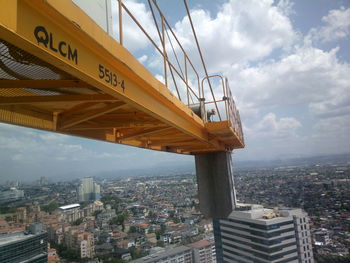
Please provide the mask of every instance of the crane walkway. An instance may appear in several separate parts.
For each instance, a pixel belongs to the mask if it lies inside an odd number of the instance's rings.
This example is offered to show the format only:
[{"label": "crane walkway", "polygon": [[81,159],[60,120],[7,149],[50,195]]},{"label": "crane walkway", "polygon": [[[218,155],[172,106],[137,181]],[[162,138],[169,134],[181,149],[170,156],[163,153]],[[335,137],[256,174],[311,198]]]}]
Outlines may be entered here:
[{"label": "crane walkway", "polygon": [[[169,90],[167,83],[162,83],[151,73],[124,47],[102,29],[85,13],[70,0],[0,0],[1,5],[0,16],[0,121],[11,124],[76,136],[156,150],[184,154],[195,154],[228,151],[244,147],[244,142],[241,123],[226,79],[222,78],[222,100],[208,100],[202,84],[197,87],[197,91],[186,82],[187,102]],[[176,73],[176,68],[169,60],[164,49],[162,55],[168,77]],[[209,105],[215,105],[217,114],[222,113],[219,120],[210,121]],[[125,14],[131,15],[125,6],[120,2]],[[162,42],[164,47],[165,38],[163,30]],[[215,76],[206,76],[205,82]],[[190,66],[190,62],[185,56],[185,61]],[[190,102],[189,97],[196,99]],[[161,26],[165,25],[164,18]]]}]

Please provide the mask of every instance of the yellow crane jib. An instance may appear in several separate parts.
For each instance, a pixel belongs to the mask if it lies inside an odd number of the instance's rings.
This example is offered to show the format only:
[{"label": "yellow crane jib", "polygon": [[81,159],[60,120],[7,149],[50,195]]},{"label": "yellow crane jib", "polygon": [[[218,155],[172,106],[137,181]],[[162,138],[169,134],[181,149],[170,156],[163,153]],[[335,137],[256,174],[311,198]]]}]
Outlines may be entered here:
[{"label": "yellow crane jib", "polygon": [[[218,75],[208,76],[191,19],[191,24],[206,74],[201,82],[197,70],[155,1],[148,1],[159,36],[160,48],[121,0],[119,3],[119,43],[100,27],[81,9],[69,0],[11,0],[0,0],[1,7],[0,14],[0,121],[8,123],[60,133],[161,151],[195,155],[227,152],[244,147],[244,139],[238,110],[236,109],[227,80]],[[165,81],[160,83],[123,45],[123,34],[122,13],[130,17],[150,41],[163,60]],[[215,77],[222,81],[221,99],[216,99],[210,80]],[[183,59],[181,67],[174,48],[171,39],[175,39]],[[195,85],[191,84],[190,77],[195,79]],[[208,89],[203,88],[207,83]],[[171,50],[175,54],[170,56]]]}]

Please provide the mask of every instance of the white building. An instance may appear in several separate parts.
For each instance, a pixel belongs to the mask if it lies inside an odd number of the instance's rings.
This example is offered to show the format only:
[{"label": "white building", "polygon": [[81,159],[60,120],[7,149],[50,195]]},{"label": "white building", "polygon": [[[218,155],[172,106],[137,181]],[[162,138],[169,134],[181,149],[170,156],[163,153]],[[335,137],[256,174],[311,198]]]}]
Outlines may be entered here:
[{"label": "white building", "polygon": [[192,249],[189,247],[183,246],[179,246],[168,250],[163,250],[153,254],[131,261],[131,263],[194,263],[192,253]]},{"label": "white building", "polygon": [[79,187],[78,188],[78,195],[79,201],[99,200],[100,200],[100,185],[99,185],[92,180],[94,179],[90,177],[86,177],[81,179],[81,183]]},{"label": "white building", "polygon": [[59,207],[59,211],[61,212],[62,220],[66,222],[70,222],[71,223],[82,217],[82,213],[80,209],[80,205],[78,204],[69,204],[71,205],[67,205]]},{"label": "white building", "polygon": [[4,203],[14,201],[19,200],[23,198],[24,198],[24,192],[23,190],[19,190],[14,187],[11,187],[10,189],[0,192],[0,203]]},{"label": "white building", "polygon": [[314,232],[314,243],[316,246],[320,246],[329,245],[331,242],[329,235],[329,233],[327,229],[321,228],[323,229],[317,230],[319,231]]},{"label": "white building", "polygon": [[193,257],[194,263],[215,263],[216,261],[215,246],[214,242],[211,242],[207,240],[201,240],[194,243],[188,244],[187,246],[192,248],[193,252]]},{"label": "white building", "polygon": [[218,262],[238,262],[265,263],[269,262],[274,263],[290,263],[294,262],[307,263],[314,263],[312,250],[310,233],[307,214],[300,209],[266,209],[259,205],[238,205],[236,210],[231,213],[227,219],[214,219],[214,226],[215,243]]}]

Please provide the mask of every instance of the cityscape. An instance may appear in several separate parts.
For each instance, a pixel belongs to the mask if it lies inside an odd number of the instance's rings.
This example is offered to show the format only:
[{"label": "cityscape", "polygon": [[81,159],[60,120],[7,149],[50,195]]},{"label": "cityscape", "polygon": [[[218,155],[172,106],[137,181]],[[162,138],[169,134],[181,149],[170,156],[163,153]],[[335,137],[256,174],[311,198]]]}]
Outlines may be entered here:
[{"label": "cityscape", "polygon": [[[330,161],[323,163],[316,163],[259,168],[240,168],[234,173],[238,204],[237,209],[226,219],[215,220],[207,219],[200,213],[196,178],[194,172],[170,175],[139,176],[135,177],[107,179],[101,178],[82,178],[71,181],[53,182],[43,176],[33,183],[9,182],[1,186],[1,204],[0,227],[0,251],[7,236],[20,235],[33,228],[39,235],[43,235],[46,246],[41,252],[45,251],[48,262],[159,262],[162,260],[183,258],[183,262],[215,262],[220,249],[215,248],[215,231],[225,232],[233,222],[244,219],[243,228],[247,222],[247,213],[251,214],[252,222],[278,220],[279,224],[285,225],[292,219],[285,213],[292,213],[296,219],[303,218],[305,225],[308,250],[307,262],[332,262],[348,262],[350,257],[349,253],[350,235],[350,194],[348,190],[350,182],[350,161]],[[257,213],[263,213],[266,219],[258,219]],[[231,238],[224,234],[220,237],[223,241]],[[231,237],[240,237],[240,230]],[[261,256],[252,261],[260,262]],[[232,229],[241,229],[236,226]]]},{"label": "cityscape", "polygon": [[1,0],[0,24],[0,263],[350,263],[350,18],[350,1],[341,0],[94,0]]}]

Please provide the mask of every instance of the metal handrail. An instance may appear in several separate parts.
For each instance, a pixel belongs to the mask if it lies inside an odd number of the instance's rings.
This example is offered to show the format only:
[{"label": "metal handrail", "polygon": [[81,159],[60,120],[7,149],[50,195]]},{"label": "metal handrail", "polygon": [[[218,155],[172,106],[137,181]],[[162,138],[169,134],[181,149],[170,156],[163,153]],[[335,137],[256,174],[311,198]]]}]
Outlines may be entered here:
[{"label": "metal handrail", "polygon": [[[214,101],[216,102],[215,96],[211,85],[210,79],[209,79],[207,70],[202,53],[200,47],[196,34],[191,17],[187,4],[186,0],[184,0],[184,4],[187,12],[188,17],[192,30],[196,43],[199,54],[201,59],[202,65],[204,69],[207,81]],[[216,103],[215,104],[216,110],[217,110],[220,121],[222,120],[221,117],[221,116]]]},{"label": "metal handrail", "polygon": [[[157,44],[153,38],[147,32],[133,15],[130,10],[126,7],[122,0],[117,0],[119,5],[119,41],[122,46],[123,44],[123,21],[122,17],[123,9],[127,13],[134,22],[140,29],[163,58],[164,68],[164,74],[165,84],[168,88],[168,70],[169,70],[179,99],[181,100],[179,89],[174,74],[175,73],[186,86],[187,105],[191,106],[190,99],[191,97],[193,104],[199,103],[202,112],[201,117],[204,122],[208,122],[206,109],[206,105],[210,104],[214,104],[219,120],[223,121],[222,114],[217,103],[225,103],[225,112],[226,120],[230,121],[236,133],[243,143],[244,141],[239,112],[236,107],[229,87],[227,78],[224,78],[220,75],[208,75],[207,69],[204,60],[189,11],[186,0],[183,0],[187,13],[202,64],[206,76],[200,81],[199,74],[179,40],[174,31],[166,19],[163,13],[155,0],[148,0],[149,7],[152,14],[153,20],[157,30],[158,36],[160,40],[161,49]],[[221,80],[224,97],[221,100],[216,100],[210,79],[214,77],[219,77]],[[183,56],[184,70],[182,69],[169,34],[174,38]],[[197,81],[197,94],[189,84],[189,80],[188,65],[193,69],[194,76]],[[166,46],[166,37],[169,42],[177,64],[179,69],[176,68],[167,55]],[[208,83],[212,99],[205,101],[204,84],[205,79]],[[155,12],[157,10],[161,25],[159,25],[156,16]],[[194,103],[192,96],[198,101]]]},{"label": "metal handrail", "polygon": [[243,132],[241,124],[240,116],[239,112],[236,107],[231,91],[229,87],[228,79],[223,77],[223,76],[216,74],[214,75],[210,75],[203,78],[201,84],[202,93],[204,94],[204,81],[208,79],[210,79],[216,77],[220,78],[222,85],[223,96],[222,100],[204,101],[203,106],[204,112],[206,112],[206,105],[209,104],[214,104],[216,105],[216,109],[219,110],[217,106],[218,103],[223,102],[225,103],[225,112],[226,120],[230,121],[231,125],[233,125],[234,130],[242,142],[244,143],[244,139]]},{"label": "metal handrail", "polygon": [[[192,62],[179,41],[160,9],[154,0],[152,1],[148,1],[157,30],[162,46],[163,50],[161,50],[152,38],[142,26],[138,20],[134,17],[129,9],[125,5],[122,0],[118,0],[119,4],[119,23],[122,23],[122,11],[124,10],[145,35],[151,43],[161,55],[164,61],[164,71],[165,83],[168,87],[167,65],[168,65],[177,93],[179,99],[181,100],[180,92],[179,92],[177,83],[176,82],[173,71],[174,71],[184,84],[185,84],[187,93],[187,105],[190,105],[189,97],[194,96],[199,103],[200,99],[200,84],[199,75]],[[188,63],[190,64],[196,77],[197,81],[198,89],[198,93],[196,93],[188,83],[188,72],[186,69],[186,76],[184,76],[181,67],[180,68],[181,74],[179,71],[173,64],[169,59],[166,53],[165,44],[165,31],[168,35],[167,29],[169,30],[177,42],[184,56],[184,61],[186,68]],[[158,11],[161,17],[162,29],[162,33],[161,33],[156,20],[152,6],[152,2]],[[123,35],[122,25],[119,24],[119,29],[120,37],[119,35],[120,44],[123,44]],[[170,41],[170,37],[168,36],[168,37]]]}]

